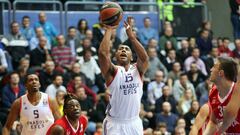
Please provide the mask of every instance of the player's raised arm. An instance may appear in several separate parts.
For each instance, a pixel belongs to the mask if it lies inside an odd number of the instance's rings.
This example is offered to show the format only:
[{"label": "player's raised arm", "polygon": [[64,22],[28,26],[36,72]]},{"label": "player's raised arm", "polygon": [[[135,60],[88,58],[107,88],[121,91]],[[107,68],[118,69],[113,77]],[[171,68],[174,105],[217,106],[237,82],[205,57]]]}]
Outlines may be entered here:
[{"label": "player's raised arm", "polygon": [[234,124],[234,120],[235,120],[238,114],[240,108],[240,104],[235,102],[238,101],[239,101],[240,93],[240,68],[238,64],[238,70],[237,83],[236,81],[235,87],[233,91],[232,98],[230,100],[223,113],[223,123],[219,128],[219,129],[218,133],[222,133],[226,131],[231,124]]},{"label": "player's raised arm", "polygon": [[112,64],[110,56],[110,49],[111,49],[110,47],[111,37],[113,29],[117,28],[117,26],[106,26],[105,24],[106,29],[103,39],[101,43],[98,51],[99,63],[102,74],[105,79],[107,83],[111,81],[113,78],[113,76],[116,70],[116,67]]},{"label": "player's raised arm", "polygon": [[198,114],[197,115],[193,125],[192,124],[191,130],[189,134],[190,135],[197,135],[199,131],[202,127],[206,121],[207,118],[209,114],[209,108],[208,104],[204,104],[201,108]]},{"label": "player's raised arm", "polygon": [[[149,59],[144,47],[143,46],[137,39],[133,33],[132,29],[128,23],[129,22],[127,22],[125,20],[124,25],[126,29],[126,32],[128,36],[128,37],[133,45],[133,49],[134,49],[137,55],[137,63],[138,69],[141,75],[143,75],[146,71],[148,67],[148,59]],[[127,20],[128,21],[131,19],[131,17],[128,17]]]},{"label": "player's raised arm", "polygon": [[53,115],[55,120],[56,122],[56,120],[61,118],[61,115],[58,108],[59,108],[59,107],[55,99],[51,99],[49,100],[50,104],[50,107],[52,110]]}]

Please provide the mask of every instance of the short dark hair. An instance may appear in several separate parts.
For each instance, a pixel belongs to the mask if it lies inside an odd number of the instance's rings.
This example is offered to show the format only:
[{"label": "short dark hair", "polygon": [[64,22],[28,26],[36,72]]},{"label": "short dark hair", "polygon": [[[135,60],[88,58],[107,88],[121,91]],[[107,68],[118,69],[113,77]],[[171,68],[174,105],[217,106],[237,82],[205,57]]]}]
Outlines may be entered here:
[{"label": "short dark hair", "polygon": [[169,49],[167,53],[171,52],[169,51],[174,51],[176,54],[176,50],[174,48],[170,48],[172,49]]},{"label": "short dark hair", "polygon": [[12,21],[14,22],[11,22],[10,26],[12,29],[13,24],[18,24],[18,25],[20,24],[16,21]]},{"label": "short dark hair", "polygon": [[91,52],[91,55],[93,53],[91,49],[92,48],[84,48],[83,51],[83,56],[84,56],[89,52]]},{"label": "short dark hair", "polygon": [[146,17],[142,20],[146,21],[147,19],[151,20],[150,17]]},{"label": "short dark hair", "polygon": [[25,19],[30,19],[30,17],[26,15],[22,17],[22,21]]},{"label": "short dark hair", "polygon": [[67,109],[66,108],[67,103],[71,100],[74,99],[78,101],[78,99],[75,95],[71,93],[67,93],[64,97],[64,101],[63,110]]},{"label": "short dark hair", "polygon": [[208,32],[210,31],[206,29],[202,29],[200,32],[200,34],[205,33],[203,32]]},{"label": "short dark hair", "polygon": [[220,70],[223,70],[226,78],[227,79],[231,81],[234,81],[234,83],[237,79],[238,69],[238,65],[237,63],[233,58],[229,57],[218,57],[218,60],[220,64],[219,67]]},{"label": "short dark hair", "polygon": [[60,77],[64,77],[60,74],[55,74],[57,75],[54,75],[52,80],[54,80],[52,81],[56,80],[56,78],[60,76]]},{"label": "short dark hair", "polygon": [[199,51],[201,50],[197,47],[193,47],[195,48],[192,48],[192,52],[195,50],[199,50]]},{"label": "short dark hair", "polygon": [[35,75],[39,77],[38,74],[32,72],[28,72],[30,73],[27,73],[26,78],[24,84],[26,84],[28,80],[28,77],[31,75]]},{"label": "short dark hair", "polygon": [[19,77],[19,73],[15,71],[14,71],[10,73],[9,76],[10,77],[15,74],[17,74]]},{"label": "short dark hair", "polygon": [[180,75],[180,77],[185,76],[187,76],[187,73],[186,72],[182,72]]},{"label": "short dark hair", "polygon": [[73,75],[72,79],[76,79],[74,78],[78,77],[82,78],[80,74],[77,74]]},{"label": "short dark hair", "polygon": [[69,32],[71,29],[76,29],[76,27],[74,26],[69,26],[68,29]]}]

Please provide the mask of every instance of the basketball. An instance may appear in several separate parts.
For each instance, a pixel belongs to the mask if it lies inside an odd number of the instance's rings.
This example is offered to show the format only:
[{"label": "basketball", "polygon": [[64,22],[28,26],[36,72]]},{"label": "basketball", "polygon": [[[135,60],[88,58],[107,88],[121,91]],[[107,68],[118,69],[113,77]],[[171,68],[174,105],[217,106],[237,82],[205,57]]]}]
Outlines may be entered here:
[{"label": "basketball", "polygon": [[100,10],[100,21],[104,24],[112,26],[118,25],[121,20],[123,16],[123,11],[121,7],[118,3],[112,2],[107,2],[104,4],[103,5]]}]

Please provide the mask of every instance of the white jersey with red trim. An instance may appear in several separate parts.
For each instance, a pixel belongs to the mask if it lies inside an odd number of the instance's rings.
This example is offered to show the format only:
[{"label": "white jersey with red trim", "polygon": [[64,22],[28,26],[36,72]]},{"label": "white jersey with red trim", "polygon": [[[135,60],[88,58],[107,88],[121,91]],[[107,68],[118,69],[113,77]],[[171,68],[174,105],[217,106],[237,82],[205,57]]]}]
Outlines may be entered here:
[{"label": "white jersey with red trim", "polygon": [[141,104],[141,99],[143,92],[143,84],[142,79],[137,68],[136,64],[132,65],[130,65],[129,69],[126,71],[124,67],[120,66],[117,66],[117,70],[113,79],[108,86],[110,90],[110,102],[108,106],[106,111],[108,116],[119,119],[124,120],[128,120],[134,118],[139,117],[139,115]]},{"label": "white jersey with red trim", "polygon": [[27,97],[27,94],[23,95],[20,100],[21,102],[20,117],[20,121],[23,126],[22,132],[21,135],[45,135],[50,127],[54,122],[54,118],[52,112],[50,108],[49,102],[49,98],[47,94],[41,92],[41,98],[38,104],[38,105],[35,106],[30,103]]}]

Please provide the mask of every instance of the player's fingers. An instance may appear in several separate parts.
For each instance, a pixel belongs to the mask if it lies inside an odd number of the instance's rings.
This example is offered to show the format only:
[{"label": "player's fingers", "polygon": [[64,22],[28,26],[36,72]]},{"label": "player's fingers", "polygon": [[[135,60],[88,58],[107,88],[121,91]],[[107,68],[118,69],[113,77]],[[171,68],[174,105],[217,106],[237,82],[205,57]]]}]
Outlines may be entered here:
[{"label": "player's fingers", "polygon": [[130,27],[130,26],[126,21],[124,21],[124,25],[127,31]]},{"label": "player's fingers", "polygon": [[124,27],[126,28],[128,24],[125,20],[124,23]]},{"label": "player's fingers", "polygon": [[112,26],[113,29],[117,29],[118,25],[119,24]]}]

